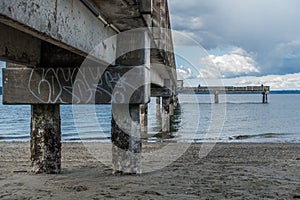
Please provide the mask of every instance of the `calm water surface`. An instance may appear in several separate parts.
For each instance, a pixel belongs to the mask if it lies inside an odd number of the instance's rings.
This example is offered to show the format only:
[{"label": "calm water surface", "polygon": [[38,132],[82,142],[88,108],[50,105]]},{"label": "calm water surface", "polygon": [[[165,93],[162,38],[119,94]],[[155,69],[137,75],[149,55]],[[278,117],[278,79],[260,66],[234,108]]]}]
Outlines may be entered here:
[{"label": "calm water surface", "polygon": [[[269,104],[261,104],[261,94],[240,94],[220,95],[220,104],[212,104],[213,96],[208,95],[182,94],[179,97],[180,103],[180,107],[176,110],[175,115],[172,119],[172,135],[174,138],[168,140],[195,142],[211,141],[228,142],[300,142],[300,94],[271,94],[269,98]],[[111,105],[99,105],[91,107],[96,112],[89,112],[88,106],[82,106],[76,114],[75,119],[79,116],[79,120],[74,120],[72,105],[68,106],[61,106],[62,130],[62,141],[81,141],[79,140],[91,141],[99,140],[104,141],[110,141],[111,109]],[[4,105],[0,102],[0,141],[29,141],[30,119],[30,106]],[[151,134],[159,133],[161,129],[160,119],[156,119],[155,102],[154,98],[149,105],[149,123],[148,132]],[[160,141],[161,139],[151,137],[149,141]]]}]

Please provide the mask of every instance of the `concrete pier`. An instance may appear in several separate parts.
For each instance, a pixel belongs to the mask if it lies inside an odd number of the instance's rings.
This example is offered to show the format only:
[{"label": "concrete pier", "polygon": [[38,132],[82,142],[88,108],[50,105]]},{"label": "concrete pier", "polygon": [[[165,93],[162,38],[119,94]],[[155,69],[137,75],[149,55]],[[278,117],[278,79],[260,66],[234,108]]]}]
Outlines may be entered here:
[{"label": "concrete pier", "polygon": [[268,103],[268,95],[270,90],[270,86],[266,86],[263,85],[259,86],[246,86],[242,87],[226,86],[212,86],[204,87],[206,86],[196,87],[181,87],[177,88],[178,93],[187,93],[206,94],[213,94],[214,96],[214,103],[217,104],[219,103],[219,94],[233,94],[237,93],[242,94],[252,93],[257,94],[262,93],[263,95],[262,103]]},{"label": "concrete pier", "polygon": [[169,101],[169,115],[172,116],[174,115],[174,110],[175,108],[173,98],[172,96]]},{"label": "concrete pier", "polygon": [[178,106],[178,99],[177,95],[175,96],[174,97],[174,107],[177,108]]},{"label": "concrete pier", "polygon": [[[152,87],[157,89],[156,98],[166,95],[169,97],[176,93],[176,87],[170,87],[176,85],[176,68],[171,31],[167,30],[170,26],[170,21],[168,9],[168,1],[158,0],[153,3],[147,0],[130,2],[81,0],[77,1],[47,1],[33,0],[29,3],[19,0],[2,2],[0,10],[0,60],[22,65],[22,67],[14,66],[3,70],[3,104],[22,105],[32,105],[31,132],[31,160],[34,173],[61,173],[61,133],[59,108],[60,104],[112,104],[113,116],[111,126],[113,148],[112,163],[114,173],[124,173],[135,174],[140,173],[141,142],[140,137],[141,132],[147,132],[147,104],[150,100]],[[169,112],[169,102],[163,107],[164,131],[170,131]],[[89,66],[83,67],[83,63]]]},{"label": "concrete pier", "polygon": [[140,104],[139,107],[140,120],[141,134],[147,134],[148,128],[148,104]]},{"label": "concrete pier", "polygon": [[159,119],[161,118],[161,110],[160,97],[156,97],[156,118]]},{"label": "concrete pier", "polygon": [[[124,104],[113,104],[113,111],[111,132],[112,144],[112,154],[113,174],[141,174],[141,158],[142,144],[141,139],[140,118],[140,105],[136,104],[132,104],[128,105]],[[126,115],[126,110],[129,109],[131,120]]]},{"label": "concrete pier", "polygon": [[[112,156],[113,174],[139,174],[141,166],[140,160],[142,148],[141,133],[147,133],[147,104],[150,100],[150,53],[149,49],[150,43],[149,35],[145,30],[136,32],[123,34],[123,36],[118,39],[117,57],[116,64],[121,65],[130,66],[127,74],[136,70],[136,72],[125,78],[127,82],[123,89],[116,93],[125,98],[121,99],[123,103],[115,102],[118,99],[112,100],[112,111],[113,115],[112,120],[112,126],[111,130],[113,147],[112,148]],[[128,51],[129,46],[133,51]]]},{"label": "concrete pier", "polygon": [[60,105],[51,105],[31,105],[31,125],[30,138],[31,136],[30,147],[31,155],[32,171],[36,173],[41,173],[56,174],[60,173],[61,169],[61,134]]},{"label": "concrete pier", "polygon": [[169,106],[169,98],[167,97],[163,97],[162,100],[162,132],[166,132],[164,133],[170,132],[170,123]]},{"label": "concrete pier", "polygon": [[216,91],[214,93],[214,102],[215,104],[219,104],[219,93],[220,92]]},{"label": "concrete pier", "polygon": [[268,103],[268,91],[264,90],[262,93],[262,103],[264,104]]}]

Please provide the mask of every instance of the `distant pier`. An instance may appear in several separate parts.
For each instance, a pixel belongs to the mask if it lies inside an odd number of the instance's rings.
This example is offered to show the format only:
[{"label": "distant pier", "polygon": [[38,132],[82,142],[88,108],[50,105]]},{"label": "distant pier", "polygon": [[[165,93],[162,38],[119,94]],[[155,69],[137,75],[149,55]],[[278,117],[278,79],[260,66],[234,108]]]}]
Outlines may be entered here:
[{"label": "distant pier", "polygon": [[212,86],[206,87],[208,86],[192,87],[178,87],[177,89],[178,93],[188,93],[207,94],[215,94],[214,101],[216,104],[219,103],[219,94],[223,94],[242,93],[260,93],[263,95],[262,99],[262,103],[268,103],[268,95],[270,90],[270,86],[266,86],[263,85],[259,86],[247,86],[241,87],[227,86],[221,87],[223,86]]}]

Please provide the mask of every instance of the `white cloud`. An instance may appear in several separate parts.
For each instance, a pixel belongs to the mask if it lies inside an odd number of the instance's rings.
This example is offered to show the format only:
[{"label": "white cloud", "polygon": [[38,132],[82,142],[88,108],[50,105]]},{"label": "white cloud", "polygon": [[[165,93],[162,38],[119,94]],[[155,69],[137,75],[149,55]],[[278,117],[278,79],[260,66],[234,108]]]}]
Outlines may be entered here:
[{"label": "white cloud", "polygon": [[181,65],[179,68],[178,66],[176,70],[177,72],[177,79],[179,80],[183,80],[187,79],[194,78],[192,71],[190,68],[185,68]]},{"label": "white cloud", "polygon": [[218,70],[222,77],[229,77],[259,73],[260,71],[258,67],[256,62],[252,56],[244,50],[240,48],[236,48],[228,54],[222,55],[223,56],[209,55],[201,59],[200,64],[205,68],[200,70],[200,77],[217,77],[215,76],[211,76],[211,74],[216,74],[216,70],[217,72]]},{"label": "white cloud", "polygon": [[276,75],[270,75],[259,77],[250,76],[237,78],[224,80],[227,84],[235,85],[237,86],[256,85],[260,85],[262,84],[270,86],[272,90],[277,89],[300,89],[300,73],[294,73],[296,74]]}]

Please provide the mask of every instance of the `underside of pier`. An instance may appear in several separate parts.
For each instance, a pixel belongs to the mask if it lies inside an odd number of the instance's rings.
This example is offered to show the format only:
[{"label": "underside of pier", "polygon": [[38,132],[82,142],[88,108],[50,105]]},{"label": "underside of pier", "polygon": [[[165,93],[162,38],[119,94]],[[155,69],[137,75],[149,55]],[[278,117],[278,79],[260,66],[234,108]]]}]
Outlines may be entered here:
[{"label": "underside of pier", "polygon": [[3,104],[31,104],[31,159],[34,173],[61,173],[61,141],[60,116],[59,109],[61,104],[112,104],[112,117],[113,173],[140,173],[141,132],[147,133],[147,106],[151,96],[158,98],[162,97],[162,115],[163,131],[169,131],[169,113],[176,95],[176,69],[167,0],[55,0],[51,1],[35,0],[30,1],[14,0],[5,0],[0,2],[0,60],[7,62],[7,68],[3,70]]}]

